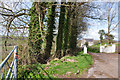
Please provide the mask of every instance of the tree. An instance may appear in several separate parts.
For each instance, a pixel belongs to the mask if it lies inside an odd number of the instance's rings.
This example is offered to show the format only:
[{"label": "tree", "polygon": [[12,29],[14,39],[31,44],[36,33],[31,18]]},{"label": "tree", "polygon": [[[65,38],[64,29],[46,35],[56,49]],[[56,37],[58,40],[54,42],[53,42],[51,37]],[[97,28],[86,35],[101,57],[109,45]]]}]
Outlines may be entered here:
[{"label": "tree", "polygon": [[[48,12],[48,16],[47,27],[47,31],[45,39],[46,37],[46,43],[45,52],[44,59],[47,60],[50,56],[52,45],[54,35],[55,23],[55,16],[56,12],[55,14],[56,5],[51,5],[50,7],[49,5]],[[55,4],[57,3],[52,3]]]},{"label": "tree", "polygon": [[29,35],[29,43],[28,41],[29,48],[29,52],[30,56],[35,55],[36,56],[36,60],[39,62],[40,62],[44,61],[40,58],[42,58],[41,52],[41,48],[42,40],[40,28],[39,21],[39,16],[38,15],[35,7],[36,3],[33,3],[33,7],[31,9],[30,14],[32,15],[30,19]]},{"label": "tree", "polygon": [[70,23],[71,22],[70,30],[69,45],[70,53],[72,54],[76,53],[77,45],[77,41],[78,35],[79,37],[82,33],[83,32],[87,30],[87,25],[85,21],[84,22],[85,18],[84,20],[85,16],[84,18],[83,15],[84,13],[84,17],[85,15],[88,10],[85,6],[84,8],[85,4],[85,2],[80,2],[82,3],[73,3],[71,9],[71,13],[72,11],[71,16],[70,21],[71,19]]},{"label": "tree", "polygon": [[65,7],[64,2],[62,2],[60,3],[64,5],[61,5],[60,12],[59,22],[58,31],[57,39],[56,46],[57,44],[56,49],[56,55],[55,56],[59,58],[61,58],[61,52],[63,40],[63,29],[65,25],[64,26],[65,22],[64,24],[65,20]]},{"label": "tree", "polygon": [[99,30],[98,34],[100,34],[100,42],[103,43],[103,36],[105,35],[105,31],[103,30]]},{"label": "tree", "polygon": [[48,8],[46,8],[48,3],[46,2],[35,2],[35,6],[38,16],[39,20],[39,24],[41,33],[42,40],[44,41],[45,32],[44,31],[44,22],[45,16],[47,9]]},{"label": "tree", "polygon": [[45,63],[45,61],[41,48],[42,48],[42,44],[44,40],[43,37],[43,33],[44,27],[43,23],[45,18],[46,8],[46,3],[44,2],[34,2],[33,5],[33,7],[32,7],[30,12],[31,16],[30,20],[29,35],[29,43],[28,43],[30,48],[29,49],[30,55],[35,55],[37,61],[41,63]]},{"label": "tree", "polygon": [[[38,61],[38,62],[42,63],[48,60],[50,56],[52,47],[53,37],[55,37],[54,35],[54,31],[57,31],[58,30],[56,42],[56,52],[55,56],[59,58],[63,57],[62,56],[62,50],[63,52],[63,56],[65,56],[67,51],[70,50],[72,55],[76,51],[73,51],[77,49],[77,44],[78,36],[82,37],[83,32],[87,30],[87,22],[86,18],[99,19],[101,18],[92,15],[88,15],[90,14],[90,9],[94,9],[92,5],[88,2],[82,2],[78,3],[74,2],[61,2],[61,4],[52,3],[44,2],[34,2],[32,6],[32,8],[27,8],[29,9],[24,8],[24,7],[18,10],[17,9],[13,9],[5,8],[4,6],[0,7],[4,11],[1,10],[0,13],[2,16],[4,20],[6,20],[7,21],[3,24],[7,24],[7,26],[6,28],[9,34],[12,29],[16,30],[19,29],[25,29],[25,28],[29,29],[29,40],[28,40],[30,55],[34,55],[37,57],[35,57]],[[53,24],[58,21],[59,21],[58,26]],[[45,48],[41,45],[45,43]],[[58,16],[55,16],[56,13],[58,13]],[[47,23],[45,22],[47,19]],[[22,25],[23,27],[19,26]],[[60,17],[59,15],[60,13]],[[26,26],[27,24],[27,28]],[[56,30],[55,29],[56,26]],[[57,18],[58,17],[60,18]],[[18,24],[20,25],[17,25]]]},{"label": "tree", "polygon": [[[113,35],[111,33],[117,26],[118,28],[118,23],[119,25],[120,21],[117,22],[117,25],[115,19],[117,15],[116,16],[117,13],[115,9],[116,8],[115,5],[117,3],[112,2],[108,2],[106,8],[108,9],[106,11],[107,15],[107,19],[108,27],[108,31],[106,35],[108,37],[106,38],[108,41],[108,45],[110,43],[111,37],[114,37],[110,35]],[[116,24],[114,27],[113,24]],[[110,37],[110,38],[109,39],[109,37]]]},{"label": "tree", "polygon": [[63,56],[67,55],[66,54],[66,50],[68,49],[69,43],[69,35],[70,31],[69,33],[70,29],[70,24],[71,10],[71,3],[70,2],[66,4],[70,6],[65,8],[66,9],[65,18],[65,25],[64,23],[65,27],[64,25],[63,36]]},{"label": "tree", "polygon": [[[108,40],[109,40],[109,44],[113,42],[114,36],[111,34],[106,33],[105,36],[106,39]],[[108,38],[109,38],[110,39],[108,39]]]}]

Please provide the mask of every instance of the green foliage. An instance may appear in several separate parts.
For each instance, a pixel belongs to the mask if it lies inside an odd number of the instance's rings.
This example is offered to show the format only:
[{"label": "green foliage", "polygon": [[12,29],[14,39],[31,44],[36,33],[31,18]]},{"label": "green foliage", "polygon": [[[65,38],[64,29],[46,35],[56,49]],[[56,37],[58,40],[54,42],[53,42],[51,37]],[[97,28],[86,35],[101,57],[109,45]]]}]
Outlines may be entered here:
[{"label": "green foliage", "polygon": [[43,39],[43,34],[45,37],[44,32],[44,25],[43,24],[45,16],[46,11],[43,10],[46,8],[47,3],[43,2],[34,2],[32,7],[29,13],[31,14],[29,28],[29,43],[28,41],[29,47],[29,52],[31,57],[31,55],[35,56],[36,60],[41,63],[44,63],[45,61],[43,58],[43,53],[41,47],[42,49],[42,44],[44,40]]},{"label": "green foliage", "polygon": [[86,47],[88,47],[88,42],[89,41],[85,42]]},{"label": "green foliage", "polygon": [[106,33],[105,36],[105,37],[109,42],[109,44],[113,42],[114,36],[111,34]]},{"label": "green foliage", "polygon": [[116,46],[120,46],[119,42],[118,44],[117,42]]},{"label": "green foliage", "polygon": [[31,55],[31,53],[34,54],[39,54],[41,50],[41,42],[42,44],[41,33],[39,23],[39,21],[37,13],[35,9],[35,4],[33,4],[33,7],[32,7],[30,12],[29,12],[31,15],[30,21],[29,34],[29,44],[28,42],[30,49],[29,50]]},{"label": "green foliage", "polygon": [[87,48],[89,52],[98,53],[100,53],[100,44],[96,45],[94,45]]},{"label": "green foliage", "polygon": [[74,54],[76,55],[82,55],[83,53],[83,51],[76,53]]},{"label": "green foliage", "polygon": [[105,33],[105,31],[103,30],[99,30],[98,34],[100,34],[100,39],[101,43],[104,43],[103,35],[105,38],[109,43],[109,44],[113,42],[114,36],[111,34]]},{"label": "green foliage", "polygon": [[103,30],[99,30],[98,34],[100,34],[100,40],[102,44],[103,42],[103,36],[105,35],[105,31]]},{"label": "green foliage", "polygon": [[[50,65],[42,64],[35,64],[23,66],[19,66],[18,70],[19,72],[18,74],[19,78],[24,77],[30,78],[28,77],[35,78],[40,78],[38,79],[45,78],[49,79],[52,78],[57,78],[57,76],[55,77],[52,75],[56,74],[60,75],[64,75],[68,72],[72,72],[71,73],[70,75],[74,74],[78,71],[76,70],[79,70],[81,75],[83,71],[84,70],[88,70],[88,68],[90,68],[93,63],[93,60],[91,55],[87,54],[86,55],[84,54],[76,56],[69,57],[71,56],[66,56],[56,61],[57,60],[54,60],[50,61]],[[67,59],[72,59],[70,60],[74,59],[76,61],[78,62],[70,62],[68,61],[62,62]],[[45,70],[46,67],[47,67],[49,68]],[[57,64],[59,65],[54,65]],[[79,53],[81,53],[80,51]]]}]

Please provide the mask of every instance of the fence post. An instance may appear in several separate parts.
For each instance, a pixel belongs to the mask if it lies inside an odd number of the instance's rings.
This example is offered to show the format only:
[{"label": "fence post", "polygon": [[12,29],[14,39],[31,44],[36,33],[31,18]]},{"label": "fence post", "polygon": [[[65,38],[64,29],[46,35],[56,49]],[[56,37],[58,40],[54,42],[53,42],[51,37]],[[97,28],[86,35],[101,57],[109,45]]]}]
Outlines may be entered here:
[{"label": "fence post", "polygon": [[18,56],[18,46],[14,46],[15,50],[14,51],[14,60],[15,58],[14,63],[14,77],[15,79],[13,80],[17,80],[17,70],[18,58],[17,60]]}]

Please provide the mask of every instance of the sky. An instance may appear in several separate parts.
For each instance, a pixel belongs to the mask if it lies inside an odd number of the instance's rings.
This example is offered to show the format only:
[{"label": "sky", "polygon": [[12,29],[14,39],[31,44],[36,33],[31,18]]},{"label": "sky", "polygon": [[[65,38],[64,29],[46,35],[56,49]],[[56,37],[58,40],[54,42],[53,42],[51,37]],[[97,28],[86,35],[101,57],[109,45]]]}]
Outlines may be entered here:
[{"label": "sky", "polygon": [[[94,20],[92,19],[87,22],[91,25],[88,26],[88,29],[86,33],[83,37],[84,38],[91,38],[95,40],[101,40],[99,39],[100,35],[98,34],[99,30],[103,30],[101,29],[105,30],[106,34],[108,31],[108,24],[106,20]],[[117,12],[116,13],[116,16],[113,21],[114,21],[111,27],[111,30],[118,22],[118,3],[115,3],[113,6],[113,11]],[[116,29],[111,32],[111,34],[115,36],[114,40],[117,40],[118,42],[118,26]],[[102,11],[100,12],[102,12],[107,11],[104,6],[101,5],[101,7]],[[103,14],[105,15],[102,15],[104,18],[106,14]],[[103,4],[105,3],[100,3]],[[102,10],[102,8],[103,8],[103,9]]]},{"label": "sky", "polygon": [[[99,23],[95,23],[98,24],[98,26],[97,25],[95,26],[90,26],[90,28],[88,28],[88,30],[84,36],[82,37],[85,38],[93,38],[95,40],[99,40],[99,36],[101,35],[98,34],[99,30],[103,30],[101,29],[105,30],[105,32],[109,31],[107,30],[107,26],[106,24],[103,28],[101,25],[99,25]],[[118,40],[118,31],[116,27],[116,30],[110,33],[112,34],[116,37],[115,38],[114,40]]]},{"label": "sky", "polygon": [[[91,25],[89,26],[87,31],[85,35],[84,34],[83,38],[93,38],[95,40],[99,40],[100,35],[98,34],[99,30],[103,30],[102,29],[107,33],[108,29],[108,25],[106,24],[105,23],[105,22],[91,21]],[[118,27],[113,31],[110,33],[112,34],[116,37],[115,38],[114,40],[118,40]]]}]

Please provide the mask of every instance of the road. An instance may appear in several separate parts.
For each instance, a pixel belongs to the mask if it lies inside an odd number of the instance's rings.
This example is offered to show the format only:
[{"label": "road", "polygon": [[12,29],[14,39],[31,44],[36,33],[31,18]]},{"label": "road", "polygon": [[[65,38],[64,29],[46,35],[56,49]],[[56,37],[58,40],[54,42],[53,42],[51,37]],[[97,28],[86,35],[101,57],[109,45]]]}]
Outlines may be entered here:
[{"label": "road", "polygon": [[93,66],[89,69],[87,73],[85,73],[80,77],[83,78],[118,78],[118,54],[116,53],[111,54],[109,53],[88,53],[93,56],[94,62]]}]

